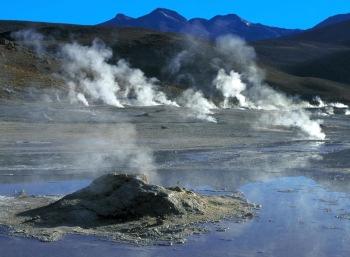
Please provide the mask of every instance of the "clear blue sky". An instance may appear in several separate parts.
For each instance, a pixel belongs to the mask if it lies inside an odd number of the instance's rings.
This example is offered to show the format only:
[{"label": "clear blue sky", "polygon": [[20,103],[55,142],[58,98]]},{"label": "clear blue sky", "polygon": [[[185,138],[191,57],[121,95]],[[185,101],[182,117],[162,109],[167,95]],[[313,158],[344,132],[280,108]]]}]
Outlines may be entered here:
[{"label": "clear blue sky", "polygon": [[197,17],[209,18],[218,14],[236,13],[243,18],[253,22],[259,22],[264,24],[290,28],[309,28],[329,16],[341,13],[350,13],[350,0],[50,0],[3,0],[1,4],[0,15],[0,19],[25,20],[56,22],[80,24],[96,24],[111,18],[117,13],[123,13],[133,17],[137,17],[149,12],[158,7],[168,8],[177,11],[188,18]]}]

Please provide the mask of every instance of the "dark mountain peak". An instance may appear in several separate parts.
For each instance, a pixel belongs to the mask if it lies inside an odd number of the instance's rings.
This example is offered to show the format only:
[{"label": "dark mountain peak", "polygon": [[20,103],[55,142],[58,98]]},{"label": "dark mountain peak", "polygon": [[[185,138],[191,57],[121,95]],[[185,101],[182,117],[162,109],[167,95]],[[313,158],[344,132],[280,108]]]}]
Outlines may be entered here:
[{"label": "dark mountain peak", "polygon": [[350,21],[350,13],[346,13],[348,14],[341,14],[333,16],[330,17],[318,24],[313,28],[320,28],[332,25],[343,22],[348,21]]},{"label": "dark mountain peak", "polygon": [[150,13],[146,15],[139,18],[140,19],[148,17],[155,17],[165,19],[169,19],[174,21],[183,22],[187,22],[187,19],[175,11],[164,8],[157,8]]},{"label": "dark mountain peak", "polygon": [[169,9],[163,8],[158,8],[154,9],[151,13],[158,13],[172,15],[176,16],[180,16],[183,17],[180,14],[175,11]]},{"label": "dark mountain peak", "polygon": [[137,18],[133,18],[122,14],[118,14],[112,19],[99,25],[103,26],[107,26],[112,27],[110,26],[123,27],[139,27],[153,29],[168,32],[176,32],[180,31],[182,26],[183,26],[187,23],[187,19],[174,11],[163,8],[158,8],[147,14]]},{"label": "dark mountain peak", "polygon": [[118,13],[115,17],[114,19],[116,20],[123,21],[128,21],[134,19],[121,13]]},{"label": "dark mountain peak", "polygon": [[112,27],[116,26],[117,27],[121,27],[126,26],[124,27],[132,26],[135,19],[131,17],[125,15],[121,13],[118,13],[114,18],[103,23],[102,23],[98,25]]},{"label": "dark mountain peak", "polygon": [[210,23],[223,26],[236,26],[243,27],[250,26],[251,24],[251,23],[243,19],[239,16],[235,14],[229,14],[225,15],[218,15],[209,20]]}]

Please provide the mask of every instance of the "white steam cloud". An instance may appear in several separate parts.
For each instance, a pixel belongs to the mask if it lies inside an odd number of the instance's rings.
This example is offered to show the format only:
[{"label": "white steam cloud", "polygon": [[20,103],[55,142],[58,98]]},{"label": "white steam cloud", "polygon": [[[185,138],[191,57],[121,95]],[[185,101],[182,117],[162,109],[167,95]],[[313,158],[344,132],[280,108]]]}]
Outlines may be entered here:
[{"label": "white steam cloud", "polygon": [[[169,100],[166,95],[156,84],[158,81],[154,78],[148,79],[141,70],[132,68],[129,65],[125,60],[119,60],[115,66],[107,62],[114,56],[112,50],[106,47],[102,42],[95,40],[91,46],[83,46],[76,43],[63,45],[62,51],[64,75],[63,77],[69,87],[69,98],[72,103],[80,102],[89,107],[89,101],[101,101],[106,104],[122,108],[127,105],[130,106],[145,106],[166,105],[180,107],[176,101]],[[213,114],[212,109],[218,108],[211,101],[205,98],[202,92],[190,89],[185,91],[178,99],[181,106],[186,108],[188,117],[194,118],[211,122],[216,122],[215,118],[211,116]]]},{"label": "white steam cloud", "polygon": [[222,105],[223,108],[230,108],[229,104],[230,98],[235,98],[237,99],[240,106],[244,107],[248,107],[249,105],[247,102],[246,98],[242,93],[246,88],[246,84],[242,82],[240,74],[232,70],[229,75],[226,73],[224,69],[220,69],[217,76],[214,81],[217,90],[218,89],[222,93],[224,97],[224,101]]},{"label": "white steam cloud", "polygon": [[186,114],[190,117],[195,118],[202,120],[206,120],[206,121],[215,123],[218,121],[211,115],[213,114],[212,110],[217,109],[216,105],[209,100],[204,97],[203,93],[199,91],[195,91],[192,89],[188,89],[179,97],[178,101],[181,105],[182,106],[189,109],[191,111],[190,112]]},{"label": "white steam cloud", "polygon": [[172,105],[176,106],[176,103],[169,100],[164,93],[160,91],[156,85],[157,79],[148,79],[141,70],[132,68],[123,60],[119,60],[117,64],[113,65],[107,62],[114,56],[112,50],[106,47],[102,42],[95,40],[91,46],[83,46],[76,43],[71,44],[67,44],[62,47],[62,55],[64,62],[63,68],[64,70],[64,78],[71,91],[69,94],[72,102],[79,101],[88,106],[88,99],[95,101],[101,101],[106,104],[122,108],[126,105],[148,106],[159,105]]},{"label": "white steam cloud", "polygon": [[239,75],[236,71],[232,70],[228,74],[224,70],[220,69],[216,78],[213,82],[218,90],[222,93],[224,100],[223,106],[227,106],[230,98],[236,98],[240,107],[256,109],[270,110],[269,112],[265,112],[260,121],[264,125],[282,126],[299,128],[301,132],[311,139],[322,140],[326,137],[321,128],[319,121],[311,120],[311,114],[304,109],[304,103],[298,102],[289,98],[282,93],[276,91],[264,83],[264,74],[257,66],[255,62],[255,54],[254,49],[246,45],[244,41],[238,38],[230,36],[226,36],[218,39],[216,46],[217,50],[223,54],[231,57],[243,73]]}]

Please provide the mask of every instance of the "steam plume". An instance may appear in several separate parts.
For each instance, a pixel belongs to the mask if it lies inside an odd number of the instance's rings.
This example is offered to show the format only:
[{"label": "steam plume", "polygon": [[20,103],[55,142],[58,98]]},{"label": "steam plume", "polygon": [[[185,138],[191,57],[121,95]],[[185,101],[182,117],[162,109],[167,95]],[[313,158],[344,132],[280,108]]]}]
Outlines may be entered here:
[{"label": "steam plume", "polygon": [[[63,45],[62,54],[64,62],[65,79],[70,90],[69,97],[72,102],[81,102],[88,107],[89,103],[86,96],[93,101],[101,101],[107,104],[119,107],[124,107],[125,105],[140,106],[149,106],[160,105],[179,106],[176,102],[169,100],[165,94],[156,86],[157,80],[153,78],[149,80],[140,69],[131,68],[125,60],[119,60],[116,65],[109,64],[108,61],[113,55],[112,51],[99,41],[95,40],[91,46],[82,46],[76,43]],[[187,109],[187,116],[211,122],[216,122],[215,118],[211,116],[212,110],[217,108],[214,103],[205,98],[201,92],[190,89],[184,92],[178,100],[181,105]],[[177,61],[172,66],[176,69]]]},{"label": "steam plume", "polygon": [[309,139],[325,139],[325,135],[322,131],[319,121],[311,120],[311,115],[303,108],[302,104],[296,102],[282,93],[276,91],[264,83],[264,74],[257,66],[255,62],[255,54],[254,49],[246,45],[244,41],[234,37],[226,36],[217,40],[216,49],[221,53],[231,57],[236,67],[241,70],[242,74],[238,74],[235,70],[231,70],[228,75],[224,70],[220,69],[214,82],[215,86],[222,94],[224,98],[224,107],[230,97],[238,100],[239,106],[257,109],[276,110],[272,112],[266,112],[260,122],[266,125],[273,125],[299,128]]},{"label": "steam plume", "polygon": [[[124,107],[124,105],[130,105],[149,106],[162,104],[169,105],[175,105],[177,104],[167,99],[166,95],[158,89],[156,85],[157,79],[148,79],[141,70],[132,68],[123,60],[119,60],[115,66],[107,62],[112,58],[113,54],[112,50],[106,47],[102,42],[95,40],[91,46],[82,46],[76,43],[71,44],[67,44],[62,47],[62,55],[64,62],[64,78],[71,91],[72,102],[77,100],[83,102],[85,105],[88,104],[87,97],[93,101],[101,101],[106,104],[118,107]],[[73,99],[79,97],[79,99]]]},{"label": "steam plume", "polygon": [[325,116],[334,115],[335,113],[335,109],[339,110],[340,109],[346,115],[348,115],[349,111],[349,106],[345,104],[339,102],[327,103],[324,101],[318,96],[317,95],[314,99],[315,104],[314,105],[310,105],[310,108],[316,108],[321,109],[319,112],[320,115]]},{"label": "steam plume", "polygon": [[[147,174],[150,178],[154,178],[156,170],[156,166],[154,162],[152,150],[138,144],[138,134],[134,124],[123,123],[112,127],[106,126],[99,126],[98,129],[82,131],[79,139],[73,142],[72,151],[79,153],[79,154],[72,166],[82,169],[91,170],[95,172],[112,171],[131,172]],[[121,170],[114,170],[116,166]]]},{"label": "steam plume", "polygon": [[189,109],[190,111],[188,114],[189,117],[193,117],[202,120],[204,120],[215,123],[217,122],[215,118],[211,116],[213,114],[212,110],[217,109],[216,105],[204,97],[203,93],[199,91],[195,91],[192,89],[186,89],[178,100],[181,106],[182,106]]},{"label": "steam plume", "polygon": [[244,107],[248,107],[248,102],[247,104],[246,98],[242,93],[246,88],[246,84],[242,82],[240,74],[232,70],[229,75],[226,73],[224,69],[220,69],[217,76],[214,81],[215,86],[216,84],[216,89],[218,89],[222,93],[224,97],[224,101],[222,105],[223,108],[228,108],[229,106],[229,102],[230,98],[236,98],[238,101],[240,106]]}]

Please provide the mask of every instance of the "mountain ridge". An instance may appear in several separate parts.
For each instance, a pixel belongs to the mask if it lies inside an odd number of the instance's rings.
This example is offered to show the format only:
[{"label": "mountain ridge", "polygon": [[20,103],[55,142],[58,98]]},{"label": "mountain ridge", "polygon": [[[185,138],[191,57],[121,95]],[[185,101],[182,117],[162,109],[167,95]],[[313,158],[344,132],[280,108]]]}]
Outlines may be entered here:
[{"label": "mountain ridge", "polygon": [[332,25],[340,23],[347,21],[350,21],[350,13],[343,13],[345,14],[340,14],[328,17],[328,18],[319,23],[315,26],[312,28],[316,29],[321,28]]},{"label": "mountain ridge", "polygon": [[105,22],[98,24],[98,26],[115,27],[138,27],[156,30],[162,32],[170,32],[181,33],[211,39],[215,39],[223,35],[229,34],[233,34],[243,38],[248,41],[255,41],[292,35],[301,32],[301,30],[293,29],[287,29],[269,26],[258,23],[253,23],[246,20],[235,14],[217,15],[209,19],[201,18],[195,18],[187,19],[175,11],[163,8],[158,8],[147,14],[134,19],[121,13],[117,14],[114,18]]}]

